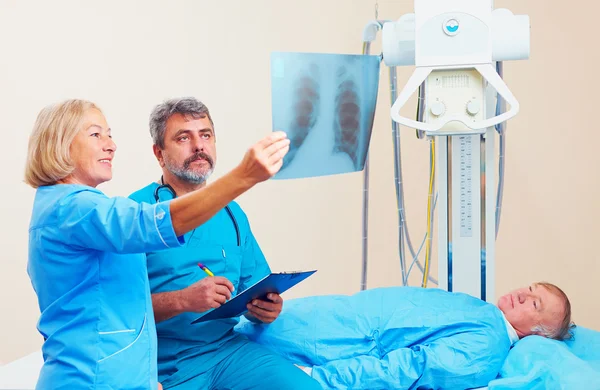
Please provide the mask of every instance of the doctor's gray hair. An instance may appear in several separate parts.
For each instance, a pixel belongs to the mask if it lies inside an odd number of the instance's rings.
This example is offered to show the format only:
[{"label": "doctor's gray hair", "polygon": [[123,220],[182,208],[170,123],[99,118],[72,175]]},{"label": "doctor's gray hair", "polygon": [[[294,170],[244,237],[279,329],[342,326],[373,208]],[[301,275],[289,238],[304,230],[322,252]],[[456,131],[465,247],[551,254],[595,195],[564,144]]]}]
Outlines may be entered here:
[{"label": "doctor's gray hair", "polygon": [[538,286],[542,286],[560,298],[563,303],[564,309],[560,324],[558,328],[554,328],[543,324],[538,324],[531,329],[533,333],[544,337],[559,340],[567,340],[573,337],[572,331],[576,326],[571,320],[571,304],[566,294],[560,288],[553,284],[545,282],[540,282],[535,284]]},{"label": "doctor's gray hair", "polygon": [[154,108],[150,116],[149,127],[153,142],[155,145],[164,150],[165,142],[166,123],[171,116],[178,113],[187,118],[198,119],[208,117],[214,132],[214,125],[208,108],[200,101],[192,97],[168,99]]}]

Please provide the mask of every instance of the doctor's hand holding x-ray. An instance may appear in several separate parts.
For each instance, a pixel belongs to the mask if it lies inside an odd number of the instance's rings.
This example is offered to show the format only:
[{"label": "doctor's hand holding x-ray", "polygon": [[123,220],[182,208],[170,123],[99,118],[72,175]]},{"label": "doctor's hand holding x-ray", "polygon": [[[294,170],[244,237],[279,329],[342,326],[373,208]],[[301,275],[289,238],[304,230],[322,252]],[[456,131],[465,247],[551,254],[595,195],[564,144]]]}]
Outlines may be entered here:
[{"label": "doctor's hand holding x-ray", "polygon": [[182,247],[186,242],[185,234],[206,222],[235,198],[260,182],[272,177],[280,168],[289,143],[283,133],[273,133],[249,149],[239,165],[214,183],[177,199],[152,204],[135,202],[126,198],[109,198],[95,187],[112,178],[112,162],[117,148],[106,119],[94,103],[80,100],[70,100],[44,108],[39,114],[29,141],[25,178],[26,183],[37,189],[30,223],[28,273],[37,296],[41,314],[37,327],[44,339],[42,349],[44,361],[36,388],[53,390],[91,388],[158,389],[156,330],[148,281],[145,252]]}]

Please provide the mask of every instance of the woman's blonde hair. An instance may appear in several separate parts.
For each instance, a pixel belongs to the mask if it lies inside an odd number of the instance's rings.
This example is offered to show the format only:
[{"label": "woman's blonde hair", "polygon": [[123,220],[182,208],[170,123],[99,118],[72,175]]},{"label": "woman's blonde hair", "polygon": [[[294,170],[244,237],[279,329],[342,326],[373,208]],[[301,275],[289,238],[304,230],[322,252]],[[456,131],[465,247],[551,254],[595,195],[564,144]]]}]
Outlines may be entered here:
[{"label": "woman's blonde hair", "polygon": [[76,135],[81,128],[84,115],[90,109],[100,109],[93,103],[85,100],[73,99],[44,107],[38,115],[33,130],[29,139],[27,160],[25,170],[25,182],[34,188],[54,184],[70,175],[74,169],[70,156],[70,147]]}]

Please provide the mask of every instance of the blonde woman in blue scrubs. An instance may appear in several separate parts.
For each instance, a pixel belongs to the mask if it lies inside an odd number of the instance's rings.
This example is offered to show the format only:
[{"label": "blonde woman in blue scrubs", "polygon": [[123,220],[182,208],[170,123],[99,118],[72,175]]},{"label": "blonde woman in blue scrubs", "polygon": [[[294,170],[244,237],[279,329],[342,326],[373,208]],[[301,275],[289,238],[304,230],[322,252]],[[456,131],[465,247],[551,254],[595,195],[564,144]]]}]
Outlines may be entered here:
[{"label": "blonde woman in blue scrubs", "polygon": [[[145,252],[181,246],[184,234],[204,223],[235,198],[257,184],[272,177],[281,167],[289,142],[283,133],[275,132],[250,148],[239,165],[214,183],[186,196],[152,205],[133,201],[123,197],[109,198],[95,187],[112,178],[112,161],[117,150],[104,114],[93,103],[81,100],[69,100],[45,108],[39,114],[30,138],[25,173],[25,182],[37,189],[29,231],[29,253],[28,272],[37,295],[41,312],[38,328],[45,340],[42,348],[44,361],[36,388],[43,389],[157,389],[157,358],[155,325],[146,267]],[[215,291],[228,299],[232,291]]]}]

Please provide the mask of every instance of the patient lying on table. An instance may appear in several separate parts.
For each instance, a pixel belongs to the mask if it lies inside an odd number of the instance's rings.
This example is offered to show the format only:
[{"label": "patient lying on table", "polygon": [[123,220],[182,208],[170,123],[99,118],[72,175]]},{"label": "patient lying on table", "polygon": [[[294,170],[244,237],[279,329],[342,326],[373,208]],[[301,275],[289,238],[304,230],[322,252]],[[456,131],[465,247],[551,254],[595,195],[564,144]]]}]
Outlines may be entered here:
[{"label": "patient lying on table", "polygon": [[243,321],[236,329],[251,339],[271,347],[300,366],[308,367],[308,372],[326,388],[339,389],[403,389],[422,388],[465,389],[485,386],[496,377],[512,345],[520,338],[535,334],[556,339],[568,338],[572,326],[570,301],[562,290],[549,283],[536,283],[501,296],[496,306],[465,294],[448,292],[437,289],[406,287],[381,288],[363,291],[351,296],[335,295],[309,297],[287,301],[278,320],[268,326]]}]

